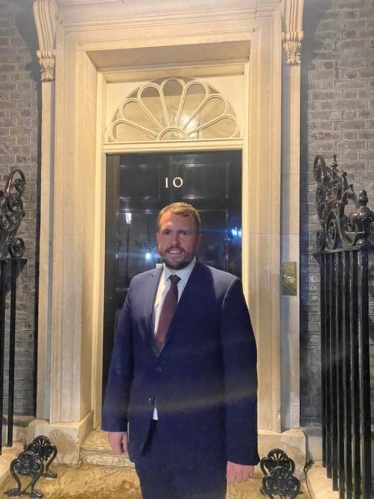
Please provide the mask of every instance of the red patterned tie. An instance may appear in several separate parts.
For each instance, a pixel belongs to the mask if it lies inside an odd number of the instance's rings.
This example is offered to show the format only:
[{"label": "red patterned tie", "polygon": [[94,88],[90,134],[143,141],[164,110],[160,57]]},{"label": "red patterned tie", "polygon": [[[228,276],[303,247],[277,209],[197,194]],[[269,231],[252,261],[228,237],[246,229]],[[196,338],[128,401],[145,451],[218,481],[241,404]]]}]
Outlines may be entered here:
[{"label": "red patterned tie", "polygon": [[165,297],[162,307],[160,315],[158,327],[156,335],[156,340],[158,347],[160,351],[162,350],[168,328],[177,305],[178,301],[178,283],[180,279],[177,275],[173,274],[169,276],[170,283],[170,287]]}]

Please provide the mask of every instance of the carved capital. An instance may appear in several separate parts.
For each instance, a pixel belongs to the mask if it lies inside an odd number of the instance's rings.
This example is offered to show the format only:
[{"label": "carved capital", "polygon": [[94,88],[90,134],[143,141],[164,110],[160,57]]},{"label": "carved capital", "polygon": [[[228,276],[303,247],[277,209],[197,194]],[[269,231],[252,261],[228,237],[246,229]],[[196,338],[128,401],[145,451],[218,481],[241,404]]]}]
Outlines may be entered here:
[{"label": "carved capital", "polygon": [[287,64],[300,64],[301,60],[300,55],[301,45],[303,38],[302,24],[304,0],[283,0],[283,20],[284,24],[283,43]]},{"label": "carved capital", "polygon": [[58,6],[55,0],[34,0],[33,6],[34,16],[37,31],[39,46],[37,54],[41,68],[41,81],[51,81],[54,79],[55,57],[55,45],[56,27],[58,16]]},{"label": "carved capital", "polygon": [[45,53],[41,51],[37,51],[37,55],[41,69],[41,81],[53,81],[55,76],[54,72],[55,68],[55,59],[53,51]]},{"label": "carved capital", "polygon": [[301,64],[301,58],[300,54],[301,48],[301,44],[303,36],[303,32],[289,32],[285,34],[283,43],[283,47],[285,52],[287,64]]}]

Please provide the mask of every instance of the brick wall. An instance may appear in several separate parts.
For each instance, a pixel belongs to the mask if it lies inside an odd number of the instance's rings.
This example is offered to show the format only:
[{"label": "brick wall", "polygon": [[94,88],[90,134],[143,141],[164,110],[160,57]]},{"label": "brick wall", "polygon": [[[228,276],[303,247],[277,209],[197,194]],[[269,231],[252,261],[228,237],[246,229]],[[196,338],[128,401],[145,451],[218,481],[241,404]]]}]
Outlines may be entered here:
[{"label": "brick wall", "polygon": [[16,346],[15,414],[33,415],[35,410],[35,401],[34,378],[36,354],[35,350],[37,273],[37,239],[39,164],[38,152],[39,148],[39,66],[36,58],[37,40],[32,11],[32,0],[0,0],[0,189],[4,188],[6,178],[10,171],[16,168],[22,169],[25,175],[27,184],[23,199],[26,215],[17,234],[24,239],[26,247],[24,257],[28,260],[18,280]]},{"label": "brick wall", "polygon": [[[334,152],[338,155],[339,166],[348,171],[349,182],[355,183],[355,190],[368,189],[369,205],[374,209],[374,0],[305,0],[304,38],[302,56],[301,246],[301,421],[304,426],[320,423],[320,358],[319,289],[318,266],[312,254],[315,249],[315,232],[319,224],[314,207],[315,185],[311,169],[316,153],[323,153],[328,162]],[[32,12],[32,0],[0,0],[0,189],[4,186],[6,176],[13,168],[21,168],[26,176],[27,184],[24,200],[26,215],[18,234],[25,239],[27,264],[19,280],[16,373],[16,391],[15,410],[17,414],[32,415],[35,408],[34,383],[37,274],[38,190],[39,178],[39,123],[40,87],[39,68],[35,54],[37,43]]]},{"label": "brick wall", "polygon": [[315,154],[323,154],[327,163],[330,164],[332,155],[336,153],[339,166],[348,173],[348,182],[354,184],[355,191],[367,189],[370,207],[374,210],[374,0],[306,0],[304,14],[304,39],[302,53],[302,106],[301,171],[301,365],[301,425],[314,425],[320,423],[321,414],[320,391],[320,358],[319,283],[318,265],[312,255],[315,250],[315,232],[319,225],[314,205],[315,195],[315,185],[312,169]]}]

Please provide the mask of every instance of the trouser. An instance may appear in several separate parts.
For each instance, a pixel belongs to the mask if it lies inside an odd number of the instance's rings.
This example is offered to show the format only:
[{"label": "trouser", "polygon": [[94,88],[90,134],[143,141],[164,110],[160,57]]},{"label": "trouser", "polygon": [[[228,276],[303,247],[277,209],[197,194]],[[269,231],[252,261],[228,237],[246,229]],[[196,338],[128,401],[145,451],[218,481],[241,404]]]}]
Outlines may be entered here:
[{"label": "trouser", "polygon": [[185,435],[185,442],[181,442],[178,454],[175,449],[175,441],[168,428],[159,421],[153,421],[148,440],[141,457],[136,461],[135,466],[140,482],[143,499],[226,499],[226,468],[222,463],[212,462],[211,457],[204,460],[204,456],[190,456],[184,450],[188,445],[188,435]]}]

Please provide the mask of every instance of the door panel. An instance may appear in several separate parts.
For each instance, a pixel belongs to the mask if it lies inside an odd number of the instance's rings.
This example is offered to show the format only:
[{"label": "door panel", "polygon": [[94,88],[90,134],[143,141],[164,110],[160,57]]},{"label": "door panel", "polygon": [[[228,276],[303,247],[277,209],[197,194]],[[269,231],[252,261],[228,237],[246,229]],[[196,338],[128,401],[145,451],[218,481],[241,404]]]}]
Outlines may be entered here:
[{"label": "door panel", "polygon": [[183,200],[187,202],[194,200],[207,203],[220,201],[224,206],[229,198],[229,175],[230,163],[211,163],[207,161],[203,162],[200,158],[184,158],[183,157],[175,161],[175,173],[183,179],[182,194]]},{"label": "door panel", "polygon": [[241,278],[241,152],[237,151],[179,154],[150,154],[108,155],[107,159],[105,285],[103,363],[103,389],[105,387],[113,345],[114,333],[118,316],[131,280],[134,275],[155,267],[160,261],[158,256],[155,236],[158,211],[171,202],[182,201],[192,204],[199,212],[202,222],[202,241],[196,254],[199,260],[210,265],[231,272]]}]

